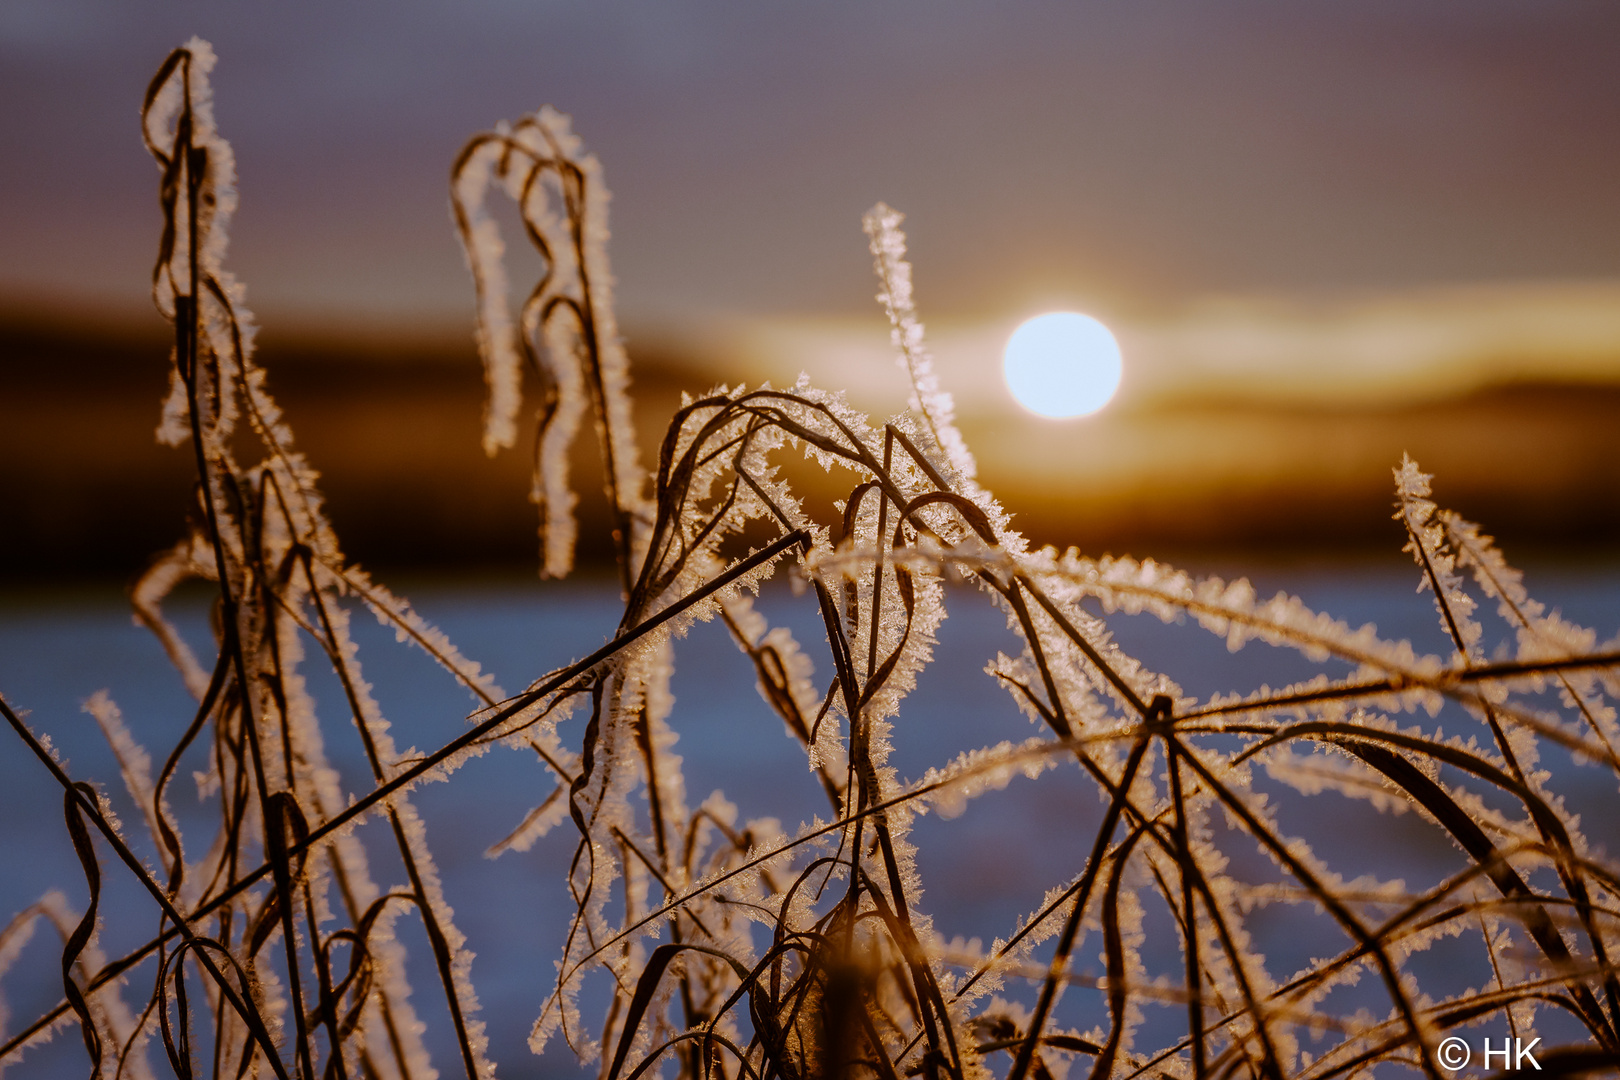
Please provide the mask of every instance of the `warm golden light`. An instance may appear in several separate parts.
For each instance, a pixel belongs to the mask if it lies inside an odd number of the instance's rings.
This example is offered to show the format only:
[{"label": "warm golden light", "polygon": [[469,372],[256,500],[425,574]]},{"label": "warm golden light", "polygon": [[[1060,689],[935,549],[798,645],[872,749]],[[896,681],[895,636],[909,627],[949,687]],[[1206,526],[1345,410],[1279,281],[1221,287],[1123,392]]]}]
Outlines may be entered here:
[{"label": "warm golden light", "polygon": [[1122,356],[1116,340],[1105,325],[1090,316],[1072,312],[1054,312],[1028,319],[1013,332],[1004,351],[1004,378],[1014,398],[1028,411],[1050,418],[1070,418],[1091,414],[1103,408],[1114,396],[1122,377]]}]

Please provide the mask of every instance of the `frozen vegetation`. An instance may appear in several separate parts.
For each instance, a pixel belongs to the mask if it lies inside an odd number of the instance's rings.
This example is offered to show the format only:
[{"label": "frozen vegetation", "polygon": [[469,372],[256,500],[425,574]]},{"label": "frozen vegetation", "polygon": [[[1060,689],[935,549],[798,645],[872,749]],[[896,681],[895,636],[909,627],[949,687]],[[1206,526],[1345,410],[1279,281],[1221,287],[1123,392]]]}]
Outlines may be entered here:
[{"label": "frozen vegetation", "polygon": [[[144,135],[162,173],[163,229],[152,289],[175,334],[172,380],[157,437],[196,459],[197,489],[186,535],[133,588],[136,617],[160,638],[198,704],[179,741],[147,751],[107,695],[90,702],[141,818],[127,822],[4,702],[13,747],[55,774],[90,896],[84,912],[53,891],[0,931],[0,973],[43,923],[61,935],[61,1003],[41,1016],[1,1017],[0,1068],[70,1026],[80,1031],[92,1076],[492,1077],[467,943],[448,904],[412,794],[480,754],[517,752],[536,762],[535,804],[494,851],[525,850],[552,829],[578,837],[565,874],[577,910],[529,1040],[534,1053],[576,1055],[608,1077],[1271,1077],[1452,1074],[1443,1040],[1516,1039],[1549,1075],[1620,1063],[1620,881],[1548,784],[1547,751],[1620,774],[1615,709],[1620,646],[1543,609],[1481,529],[1432,502],[1430,478],[1408,459],[1394,471],[1397,514],[1453,652],[1438,657],[1237,581],[1193,577],[1160,563],[1030,547],[979,479],[924,345],[898,213],[878,205],[865,222],[897,355],[915,388],[907,410],[875,423],[805,377],[792,387],[719,387],[685,399],[646,467],[631,424],[631,368],[613,321],[603,169],[551,109],[475,137],[453,166],[452,203],[476,288],[478,337],[489,383],[485,449],[516,445],[527,394],[538,414],[533,488],[545,576],[569,574],[577,541],[568,448],[593,434],[602,460],[624,611],[610,643],[511,695],[342,552],[315,482],[254,360],[252,322],[224,262],[234,196],[232,153],[214,127],[207,44],[195,40],[165,61],[144,103]],[[1095,793],[1103,810],[1077,861],[1050,857],[1050,890],[1019,922],[944,941],[924,905],[915,826],[1048,772]],[[794,827],[685,788],[670,690],[677,640],[698,619],[723,622],[826,801],[819,818]],[[927,737],[904,709],[953,599],[976,590],[1000,609],[1023,649],[983,659],[1031,723],[1029,738],[964,751],[907,780],[890,761],[895,742]],[[1339,873],[1297,836],[1272,793],[1286,787],[1305,800],[1352,799],[1420,819],[1460,854],[1425,883]],[[369,613],[464,685],[475,707],[459,737],[427,751],[397,747],[368,685],[349,620]],[[1297,653],[1317,674],[1279,687],[1197,699],[1114,644],[1108,619],[1139,613],[1242,647]],[[110,958],[97,945],[102,875],[132,875],[144,886],[153,931],[145,948]],[[186,578],[215,585],[214,654],[198,656],[165,617],[165,598]],[[751,600],[771,575],[785,576],[825,629],[818,641],[770,625]],[[1260,922],[1297,917],[1311,939],[1310,960],[1268,960],[1252,943]],[[180,772],[190,771],[218,817],[215,833],[182,835],[170,804]],[[807,468],[849,477],[847,497],[829,507],[801,502],[791,478]],[[532,243],[545,271],[513,306],[504,243]],[[346,791],[323,747],[359,737],[371,785]],[[301,670],[329,665],[344,693],[318,719]],[[455,1059],[431,1061],[421,1032],[430,1009],[454,1029]],[[512,199],[526,236],[502,238],[496,199]],[[396,928],[420,923],[429,952],[407,958]],[[1424,957],[1439,948],[1460,979],[1431,981]],[[142,861],[123,837],[149,830],[158,861]],[[1008,820],[1005,844],[1032,843]],[[56,980],[53,968],[7,977]]]}]

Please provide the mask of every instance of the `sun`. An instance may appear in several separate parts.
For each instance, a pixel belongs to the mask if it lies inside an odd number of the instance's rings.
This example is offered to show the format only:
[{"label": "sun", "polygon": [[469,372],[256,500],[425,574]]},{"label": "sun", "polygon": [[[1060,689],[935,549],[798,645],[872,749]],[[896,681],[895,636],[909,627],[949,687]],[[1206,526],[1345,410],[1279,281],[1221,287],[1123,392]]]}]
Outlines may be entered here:
[{"label": "sun", "polygon": [[1025,409],[1044,417],[1060,419],[1088,415],[1101,409],[1113,398],[1122,378],[1122,353],[1112,333],[1097,319],[1076,312],[1053,312],[1027,319],[1012,333],[1004,352],[1004,377],[1013,396]]}]

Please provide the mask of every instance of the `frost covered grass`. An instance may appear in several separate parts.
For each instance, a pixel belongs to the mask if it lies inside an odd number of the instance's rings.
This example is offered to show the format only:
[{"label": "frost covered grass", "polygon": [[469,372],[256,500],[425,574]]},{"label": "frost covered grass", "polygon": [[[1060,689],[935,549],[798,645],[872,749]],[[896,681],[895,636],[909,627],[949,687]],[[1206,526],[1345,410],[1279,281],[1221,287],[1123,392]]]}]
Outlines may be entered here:
[{"label": "frost covered grass", "polygon": [[[159,856],[155,867],[135,856],[103,793],[65,771],[47,740],[0,701],[18,743],[56,777],[91,901],[81,914],[53,891],[0,930],[0,975],[44,919],[61,935],[62,1003],[4,1036],[0,1067],[76,1022],[94,1075],[296,1077],[494,1075],[471,977],[473,956],[446,900],[412,791],[481,753],[519,750],[545,773],[534,803],[490,854],[526,849],[554,828],[578,834],[566,876],[576,911],[529,1044],[598,1064],[602,1077],[1030,1077],[1447,1075],[1436,1048],[1458,1031],[1532,1042],[1543,1072],[1581,1072],[1620,1064],[1620,876],[1587,845],[1541,762],[1550,751],[1620,775],[1615,708],[1620,646],[1544,610],[1480,528],[1435,505],[1427,476],[1408,460],[1395,471],[1397,514],[1453,652],[1435,657],[1239,582],[1193,577],[1159,563],[1030,548],[983,486],[929,361],[896,212],[879,205],[865,222],[897,353],[915,388],[907,410],[879,425],[814,385],[720,388],[684,400],[646,471],[631,426],[630,368],[613,321],[602,170],[550,109],[475,138],[453,166],[452,202],[476,287],[479,340],[490,387],[485,448],[516,444],[526,379],[539,386],[534,481],[544,574],[568,574],[576,539],[567,450],[589,424],[602,454],[624,609],[610,643],[509,696],[398,598],[347,560],[253,355],[252,323],[223,261],[234,196],[231,149],[216,133],[207,82],[213,54],[197,41],[170,56],[147,94],[143,132],[162,171],[163,228],[153,294],[175,331],[173,376],[158,438],[196,457],[196,499],[185,538],[157,558],[132,592],[137,617],[159,637],[198,704],[179,741],[151,755],[106,695],[90,702]],[[1079,862],[1050,859],[1050,890],[1016,925],[982,928],[990,943],[942,939],[922,903],[917,824],[1049,772],[1097,794],[1103,810]],[[794,829],[685,790],[669,685],[680,636],[698,619],[723,622],[826,801],[823,816]],[[985,659],[1037,734],[962,751],[909,781],[890,762],[895,739],[924,737],[900,715],[941,627],[952,582],[998,606],[1023,649]],[[1344,876],[1291,830],[1276,791],[1414,814],[1460,853],[1426,883]],[[367,611],[466,687],[475,709],[460,736],[427,752],[397,748],[365,678],[349,620]],[[1304,682],[1199,700],[1113,643],[1109,618],[1144,613],[1228,644],[1289,650],[1321,668]],[[103,858],[144,885],[156,927],[146,946],[111,960],[97,946]],[[198,657],[164,616],[164,598],[186,578],[216,586],[214,656]],[[492,196],[510,197],[545,270],[515,313]],[[751,596],[775,572],[819,615],[825,640],[803,643],[755,609]],[[182,837],[168,800],[183,761],[219,813],[213,837]],[[1313,926],[1308,961],[1267,959],[1253,942],[1270,921],[1297,916]],[[852,477],[846,499],[821,507],[794,496],[792,472],[816,467]],[[371,787],[345,791],[323,747],[356,735],[364,746]],[[346,717],[321,723],[300,671],[321,663],[336,673]],[[431,1008],[453,1029],[456,1060],[430,1063],[421,1019]],[[419,921],[429,954],[408,959],[395,928]],[[361,822],[381,827],[387,850],[360,841]],[[1037,842],[1008,823],[1006,845]],[[1488,635],[1480,603],[1501,620]]]}]

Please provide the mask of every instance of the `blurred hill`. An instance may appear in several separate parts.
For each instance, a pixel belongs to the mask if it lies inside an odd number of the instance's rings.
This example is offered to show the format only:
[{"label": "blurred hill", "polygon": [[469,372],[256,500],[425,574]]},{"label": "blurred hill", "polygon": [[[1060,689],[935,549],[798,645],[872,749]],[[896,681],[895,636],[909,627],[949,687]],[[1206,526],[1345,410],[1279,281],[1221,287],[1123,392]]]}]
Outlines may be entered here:
[{"label": "blurred hill", "polygon": [[1215,548],[1279,553],[1295,548],[1336,552],[1372,547],[1390,551],[1405,539],[1392,519],[1392,470],[1407,452],[1434,478],[1436,500],[1478,522],[1508,545],[1600,555],[1620,538],[1620,385],[1512,383],[1401,405],[1345,407],[1212,400],[1186,401],[1096,418],[1097,424],[1041,432],[1042,452],[1030,454],[1029,433],[1004,424],[964,431],[985,464],[986,479],[1007,505],[1029,508],[1027,530],[1038,539],[1141,555],[1162,546],[1179,550]]},{"label": "blurred hill", "polygon": [[[1389,471],[1407,451],[1435,475],[1438,500],[1481,522],[1508,545],[1592,552],[1620,541],[1620,385],[1515,383],[1397,405],[1330,407],[1207,397],[1115,408],[1088,420],[1061,425],[965,409],[964,433],[980,460],[981,480],[1015,512],[1017,525],[1035,541],[1139,555],[1239,549],[1279,553],[1398,546]],[[321,473],[331,515],[350,556],[373,568],[437,572],[533,567],[536,562],[535,514],[527,499],[531,439],[491,460],[480,451],[483,377],[470,339],[348,340],[290,338],[264,331],[258,356],[304,452]],[[153,434],[167,380],[168,344],[158,319],[138,330],[56,318],[0,318],[0,500],[7,522],[0,534],[0,577],[13,581],[133,576],[153,553],[177,540],[191,499],[191,455],[155,444]],[[631,338],[643,463],[649,463],[681,393],[709,388],[692,357],[639,344]],[[589,445],[573,463],[582,494],[582,560],[606,558],[602,504],[589,496],[599,471]],[[788,466],[798,489],[825,503],[842,493],[812,467]]]}]

